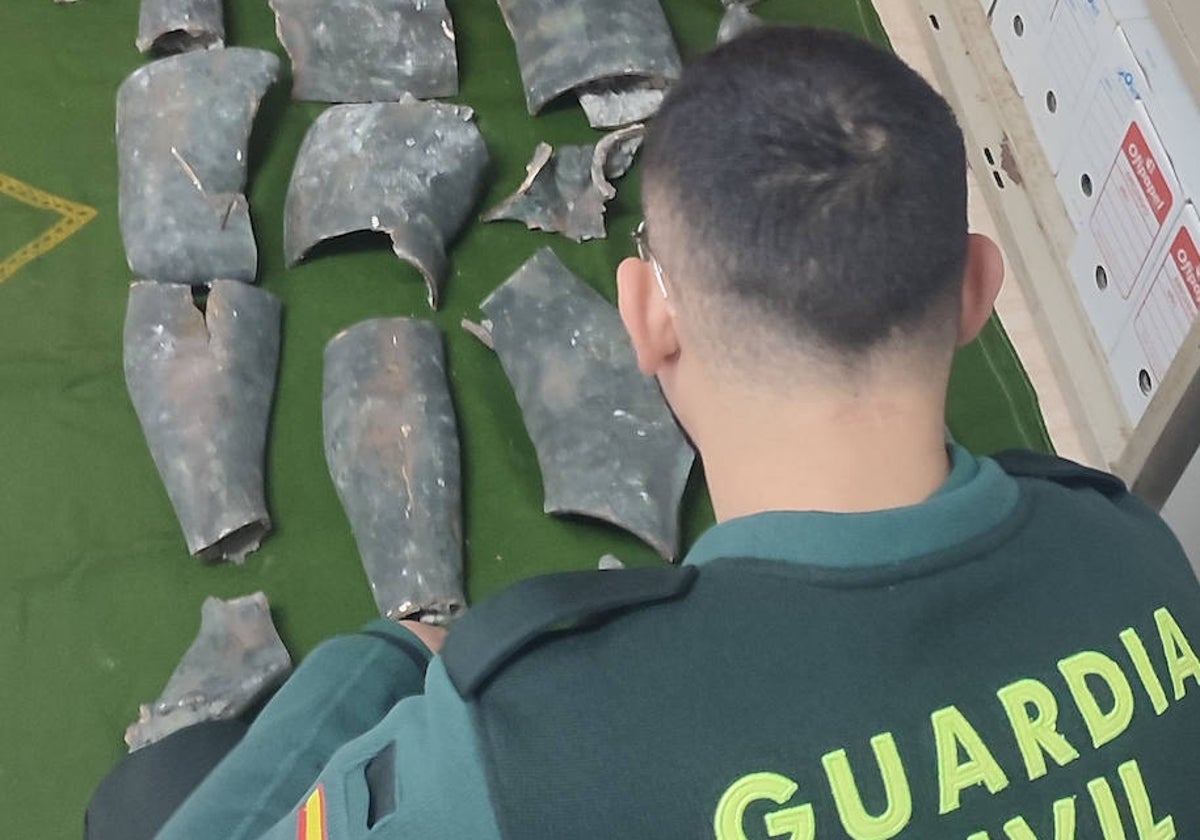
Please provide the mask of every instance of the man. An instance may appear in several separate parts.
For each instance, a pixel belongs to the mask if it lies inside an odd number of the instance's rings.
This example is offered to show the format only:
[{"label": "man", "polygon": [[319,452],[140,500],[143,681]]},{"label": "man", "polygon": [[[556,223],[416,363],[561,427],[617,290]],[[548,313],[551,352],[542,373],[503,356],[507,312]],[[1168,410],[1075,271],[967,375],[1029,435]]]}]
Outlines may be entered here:
[{"label": "man", "polygon": [[159,836],[167,838],[767,838],[1102,838],[1200,836],[1200,801],[1191,750],[1200,737],[1200,600],[1192,572],[1167,528],[1111,476],[1031,453],[978,459],[944,438],[943,413],[952,354],[984,326],[1002,281],[1002,259],[991,241],[967,233],[963,140],[948,106],[900,60],[855,38],[809,29],[771,29],[737,39],[691,64],[656,116],[643,151],[645,231],[641,254],[618,268],[620,309],[644,373],[654,377],[701,455],[719,524],[694,545],[682,568],[560,576],[526,582],[463,618],[442,646],[441,633],[419,625],[378,625],[318,648]]}]

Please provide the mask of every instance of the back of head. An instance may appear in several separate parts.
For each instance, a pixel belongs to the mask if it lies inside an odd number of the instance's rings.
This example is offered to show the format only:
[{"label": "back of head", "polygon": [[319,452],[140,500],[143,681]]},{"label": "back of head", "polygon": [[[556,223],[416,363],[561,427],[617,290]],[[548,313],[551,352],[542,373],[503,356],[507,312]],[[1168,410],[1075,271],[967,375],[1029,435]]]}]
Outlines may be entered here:
[{"label": "back of head", "polygon": [[897,57],[849,35],[808,28],[767,28],[752,32],[714,50],[689,65],[652,124],[644,150],[645,204],[650,245],[663,264],[679,308],[698,325],[705,341],[735,361],[749,351],[746,329],[767,343],[800,349],[853,367],[879,349],[906,342],[952,348],[956,310],[967,244],[965,157],[961,132],[946,102]]}]

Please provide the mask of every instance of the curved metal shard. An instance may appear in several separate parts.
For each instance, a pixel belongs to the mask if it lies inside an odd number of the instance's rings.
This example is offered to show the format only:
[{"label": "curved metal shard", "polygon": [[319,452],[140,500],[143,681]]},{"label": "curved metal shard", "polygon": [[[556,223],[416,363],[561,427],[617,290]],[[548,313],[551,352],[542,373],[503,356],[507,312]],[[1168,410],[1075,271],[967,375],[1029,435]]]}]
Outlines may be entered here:
[{"label": "curved metal shard", "polygon": [[138,278],[196,285],[220,278],[252,282],[256,276],[257,254],[245,195],[247,143],[259,101],[277,75],[279,62],[274,55],[260,50],[234,48],[181,54],[147,64],[128,76],[118,91],[116,124],[119,170],[119,211],[121,231],[130,268]]},{"label": "curved metal shard", "polygon": [[750,11],[750,7],[755,4],[758,0],[724,0],[726,8],[725,13],[719,25],[717,37],[717,43],[725,43],[744,33],[765,25],[764,21]]},{"label": "curved metal shard", "polygon": [[263,490],[263,458],[279,353],[280,301],[262,290],[236,281],[215,281],[209,293],[205,313],[196,307],[189,287],[140,281],[131,285],[124,332],[124,364],[127,386],[154,460],[181,525],[190,553],[205,559],[230,559],[238,562],[258,545],[271,528]]},{"label": "curved metal shard", "polygon": [[621,560],[615,556],[610,554],[605,554],[598,560],[598,570],[619,570],[627,568]]},{"label": "curved metal shard", "polygon": [[453,96],[458,92],[458,69],[453,24],[444,0],[269,0],[276,17],[276,33],[292,60],[294,83],[292,93],[293,99],[332,102],[395,101],[407,92],[418,98]]},{"label": "curved metal shard", "polygon": [[[584,106],[595,127],[613,127],[649,117],[659,105],[648,92],[661,90],[679,77],[682,63],[659,0],[497,0],[515,44],[529,112],[536,115],[550,101],[567,92],[596,83],[607,83],[609,87],[589,87],[584,93],[600,99]],[[639,100],[640,104],[623,104],[612,101],[617,94]]]},{"label": "curved metal shard", "polygon": [[569,271],[550,249],[542,249],[480,305],[490,320],[495,349],[514,390],[541,467],[547,513],[581,514],[606,520],[635,534],[669,560],[678,555],[679,504],[695,457],[653,381],[642,376],[616,309]]},{"label": "curved metal shard", "polygon": [[600,129],[614,128],[647,120],[659,110],[666,93],[665,87],[661,83],[632,78],[602,81],[577,88],[579,101],[591,126]]},{"label": "curved metal shard", "polygon": [[224,44],[224,24],[221,0],[142,0],[139,17],[139,33],[135,44],[142,53],[176,53],[199,49],[221,48]]},{"label": "curved metal shard", "polygon": [[337,335],[325,349],[323,420],[326,458],[334,484],[350,522],[378,609],[386,619],[420,616],[439,623],[449,620],[466,606],[463,591],[460,455],[455,414],[447,383],[442,337],[437,327],[429,322],[399,318],[367,320]]},{"label": "curved metal shard", "polygon": [[210,597],[202,604],[200,631],[180,661],[159,698],[151,704],[139,706],[139,719],[126,729],[125,740],[132,753],[192,724],[236,717],[252,705],[255,701],[281,684],[292,671],[291,659],[272,621],[268,601],[262,591],[252,595],[226,600]]},{"label": "curved metal shard", "polygon": [[395,253],[421,271],[428,285],[430,305],[435,308],[447,269],[446,245],[467,219],[476,202],[488,161],[488,152],[469,107],[422,102],[406,95],[400,102],[340,105],[326,109],[311,127],[301,146],[285,202],[284,248],[288,264],[295,264],[320,241],[357,231],[383,231],[390,235]]},{"label": "curved metal shard", "polygon": [[617,193],[608,181],[622,176],[631,165],[644,136],[644,126],[636,125],[610,134],[594,145],[566,146],[555,153],[549,144],[540,143],[527,169],[527,178],[514,194],[483,216],[484,221],[511,219],[525,222],[528,228],[559,232],[578,242],[605,237],[605,203]]}]

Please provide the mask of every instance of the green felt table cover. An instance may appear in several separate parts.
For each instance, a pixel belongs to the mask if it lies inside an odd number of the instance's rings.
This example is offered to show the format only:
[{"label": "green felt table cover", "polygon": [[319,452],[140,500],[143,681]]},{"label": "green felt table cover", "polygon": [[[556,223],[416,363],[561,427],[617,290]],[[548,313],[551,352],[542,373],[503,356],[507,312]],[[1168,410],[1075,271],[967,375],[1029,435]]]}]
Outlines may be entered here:
[{"label": "green felt table cover", "polygon": [[[663,562],[637,540],[605,525],[544,516],[539,471],[510,388],[495,357],[458,327],[462,317],[478,318],[478,303],[541,246],[550,245],[572,269],[612,300],[614,265],[631,251],[629,232],[638,218],[638,171],[623,179],[609,211],[609,239],[580,245],[512,223],[473,224],[456,243],[442,309],[431,314],[418,272],[397,260],[381,237],[350,238],[289,271],[282,258],[282,203],[296,153],[305,131],[325,105],[290,102],[290,71],[265,0],[227,1],[227,43],[273,50],[284,58],[284,79],[264,99],[251,142],[249,196],[259,245],[260,283],[285,303],[282,356],[268,455],[268,489],[275,530],[243,566],[206,566],[190,558],[125,392],[121,338],[129,275],[118,230],[114,108],[115,88],[144,59],[134,50],[138,0],[87,0],[68,6],[45,0],[0,1],[0,174],[99,211],[81,230],[0,282],[0,564],[0,808],[3,838],[79,837],[82,811],[93,786],[123,752],[122,733],[142,703],[155,697],[198,627],[200,602],[208,595],[231,597],[261,589],[269,595],[281,633],[297,659],[330,634],[352,629],[375,615],[351,533],[325,468],[321,432],[322,347],[336,332],[368,317],[432,316],[444,330],[463,447],[469,595],[475,600],[532,573],[594,567],[601,554],[613,553],[632,566]],[[494,0],[451,0],[463,83],[457,100],[474,106],[494,162],[482,212],[517,187],[536,142],[579,143],[596,140],[576,103],[564,101],[537,118],[527,116],[513,46]],[[1000,325],[995,319],[956,364],[949,415],[952,432],[974,451],[1049,446],[1033,392]],[[764,18],[839,27],[887,42],[870,4],[848,0],[768,0],[757,7]],[[721,11],[719,0],[665,0],[667,14],[686,58],[711,45]],[[0,261],[53,225],[58,216],[0,192]],[[685,546],[713,519],[698,467],[684,502]]]}]

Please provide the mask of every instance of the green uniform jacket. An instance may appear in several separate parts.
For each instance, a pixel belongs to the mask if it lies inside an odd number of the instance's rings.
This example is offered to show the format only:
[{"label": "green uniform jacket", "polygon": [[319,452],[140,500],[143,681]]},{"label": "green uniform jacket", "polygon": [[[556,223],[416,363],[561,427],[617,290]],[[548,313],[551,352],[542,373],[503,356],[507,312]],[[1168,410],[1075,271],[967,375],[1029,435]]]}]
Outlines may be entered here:
[{"label": "green uniform jacket", "polygon": [[317,648],[264,710],[248,735],[177,813],[160,838],[526,838],[545,837],[892,838],[1168,840],[1200,831],[1200,798],[1179,794],[1200,784],[1178,744],[1200,742],[1200,666],[1188,640],[1200,638],[1200,587],[1167,527],[1113,478],[1056,459],[1026,454],[978,460],[956,446],[952,474],[940,492],[919,506],[867,514],[767,513],[718,525],[696,543],[683,568],[557,576],[524,583],[466,616],[428,668],[418,643],[401,628],[381,622]]}]

